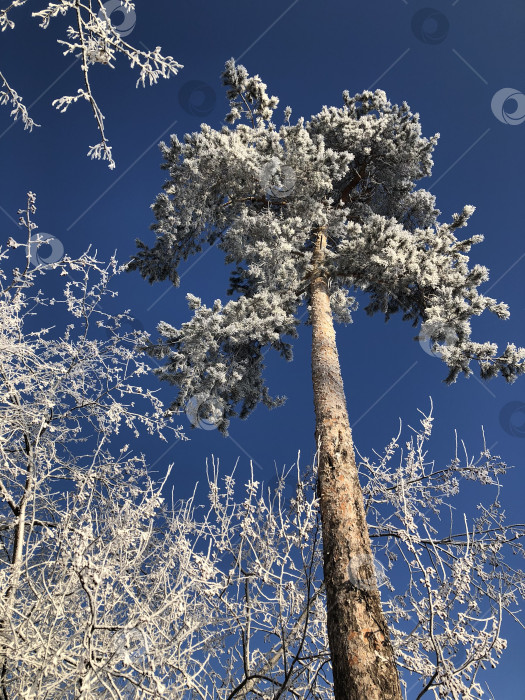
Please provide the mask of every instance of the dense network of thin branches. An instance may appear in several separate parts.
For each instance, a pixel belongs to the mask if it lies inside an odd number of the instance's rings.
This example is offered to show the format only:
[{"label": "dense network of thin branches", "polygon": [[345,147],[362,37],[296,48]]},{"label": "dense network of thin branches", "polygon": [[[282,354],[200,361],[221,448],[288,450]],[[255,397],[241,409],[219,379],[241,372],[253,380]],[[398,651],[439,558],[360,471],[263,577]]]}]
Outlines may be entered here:
[{"label": "dense network of thin branches", "polygon": [[[0,369],[2,430],[0,436],[0,686],[2,700],[116,699],[231,700],[251,697],[332,700],[333,690],[328,643],[315,458],[310,466],[295,465],[277,476],[244,474],[240,490],[236,472],[223,476],[215,459],[208,465],[208,505],[198,504],[194,497],[183,503],[165,494],[169,468],[162,479],[152,480],[146,457],[130,448],[144,430],[183,438],[158,398],[142,384],[148,370],[135,349],[144,339],[120,332],[127,315],[109,315],[102,308],[118,265],[104,265],[88,253],[76,260],[65,258],[48,266],[32,265],[31,246],[35,245],[34,194],[20,220],[28,235],[25,244],[11,238],[0,252]],[[360,456],[359,469],[382,598],[407,699],[426,697],[472,700],[482,697],[483,668],[496,665],[506,645],[501,626],[505,615],[522,625],[517,606],[525,594],[525,578],[519,564],[510,565],[511,553],[522,558],[525,524],[506,524],[501,502],[501,479],[508,467],[484,445],[477,461],[456,448],[449,462],[437,465],[426,456],[433,422],[431,409],[402,448],[401,431],[375,460]],[[480,483],[494,496],[464,516],[452,516],[460,484]],[[49,285],[55,274],[64,282],[62,299],[51,299],[40,287]],[[356,587],[372,586],[357,560],[348,573]],[[53,305],[56,327],[46,327],[41,318]]]}]

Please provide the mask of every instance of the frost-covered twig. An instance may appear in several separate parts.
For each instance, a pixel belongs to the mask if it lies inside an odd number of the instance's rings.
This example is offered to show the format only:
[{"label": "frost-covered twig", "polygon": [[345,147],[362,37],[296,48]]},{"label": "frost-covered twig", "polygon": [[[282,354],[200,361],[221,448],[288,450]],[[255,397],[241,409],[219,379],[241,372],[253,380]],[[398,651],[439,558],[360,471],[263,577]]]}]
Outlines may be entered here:
[{"label": "frost-covered twig", "polygon": [[[376,464],[362,457],[361,469],[370,530],[375,551],[392,569],[398,560],[405,563],[405,574],[397,565],[396,590],[385,575],[385,583],[393,594],[387,601],[383,598],[400,667],[423,680],[418,699],[430,692],[437,698],[473,700],[482,696],[482,689],[475,676],[487,664],[496,665],[507,643],[501,635],[501,623],[503,612],[518,618],[517,601],[525,595],[523,570],[510,566],[508,554],[524,554],[522,541],[525,536],[525,525],[507,525],[500,504],[500,478],[507,468],[500,458],[491,454],[484,443],[479,459],[475,460],[465,453],[465,464],[459,459],[457,450],[449,466],[438,468],[427,458],[426,443],[431,439],[432,409],[428,415],[422,414],[421,429],[406,445],[406,454],[400,453],[398,467],[388,465],[400,448],[399,435],[393,439]],[[453,513],[453,499],[458,495],[461,480],[474,480],[496,489],[496,496],[490,506],[479,504],[479,515],[472,514],[456,532],[450,515],[449,527],[443,520],[442,511]]]},{"label": "frost-covered twig", "polygon": [[[136,85],[156,84],[160,78],[167,78],[176,74],[182,66],[170,56],[163,56],[160,46],[152,50],[142,50],[126,42],[122,36],[129,34],[129,30],[123,31],[112,24],[106,3],[101,0],[90,0],[86,2],[79,0],[60,0],[56,2],[51,2],[43,9],[33,12],[32,16],[41,19],[40,26],[46,30],[52,20],[60,15],[65,16],[71,11],[74,18],[74,26],[67,27],[67,40],[56,40],[65,47],[64,54],[79,57],[84,86],[73,95],[66,95],[54,100],[53,105],[62,112],[66,111],[70,105],[81,99],[86,100],[91,106],[100,136],[100,142],[89,149],[88,154],[91,158],[107,160],[110,168],[114,168],[115,164],[104,127],[104,116],[94,96],[89,79],[89,68],[96,63],[114,67],[114,62],[118,54],[123,55],[129,62],[130,67],[140,70]],[[27,129],[37,125],[29,117],[20,96],[9,85],[4,77],[0,72],[0,79],[4,88],[0,94],[0,104],[6,104],[9,100],[14,108],[11,113],[15,120],[20,115]],[[10,10],[25,4],[26,0],[15,0],[7,9],[0,11],[0,29],[14,28],[16,23],[7,15]],[[129,0],[122,0],[121,7],[112,11],[120,11],[130,18],[135,17],[135,4]]]},{"label": "frost-covered twig", "polygon": [[13,108],[10,113],[10,114],[15,122],[20,117],[24,125],[24,129],[32,130],[34,126],[38,126],[30,116],[26,107],[23,102],[22,98],[9,84],[3,73],[0,70],[0,105],[5,105],[10,102]]}]

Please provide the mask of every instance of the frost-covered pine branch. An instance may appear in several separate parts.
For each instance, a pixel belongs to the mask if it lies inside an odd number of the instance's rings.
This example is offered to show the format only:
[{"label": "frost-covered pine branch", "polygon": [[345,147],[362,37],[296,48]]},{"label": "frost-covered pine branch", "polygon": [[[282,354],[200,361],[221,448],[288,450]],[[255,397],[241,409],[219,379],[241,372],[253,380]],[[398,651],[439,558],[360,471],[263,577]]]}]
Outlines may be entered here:
[{"label": "frost-covered pine branch", "polygon": [[[68,26],[65,39],[57,39],[58,43],[64,46],[64,56],[71,55],[79,59],[83,78],[83,87],[79,88],[76,94],[63,96],[53,101],[53,105],[62,112],[78,101],[86,100],[91,106],[100,136],[100,141],[89,149],[88,154],[91,158],[107,160],[110,168],[116,167],[105,131],[103,114],[94,96],[89,77],[90,67],[96,63],[115,68],[114,62],[119,54],[127,59],[131,68],[139,71],[137,85],[155,84],[160,79],[175,75],[182,66],[170,56],[163,56],[160,46],[150,50],[139,49],[123,39],[129,31],[122,31],[112,23],[110,15],[114,12],[135,17],[135,4],[130,0],[121,0],[121,7],[113,8],[108,12],[108,3],[101,0],[60,0],[48,3],[42,10],[32,12],[32,16],[40,19],[40,26],[45,29],[58,16],[72,16],[73,26]],[[26,129],[37,125],[29,116],[20,96],[9,85],[4,75],[0,71],[0,104],[12,103],[11,116],[16,120],[20,115]],[[15,28],[15,23],[12,17],[12,10],[25,4],[26,0],[15,0],[5,9],[0,11],[0,27],[2,31]]]},{"label": "frost-covered pine branch", "polygon": [[397,311],[421,330],[418,337],[427,338],[448,367],[447,382],[454,382],[460,373],[470,375],[472,361],[478,364],[483,379],[501,374],[510,382],[525,371],[525,349],[511,344],[501,353],[494,344],[471,341],[471,318],[487,310],[504,319],[510,315],[506,305],[480,293],[477,288],[488,279],[488,269],[477,264],[470,269],[467,252],[484,238],[479,234],[460,241],[456,236],[475,209],[469,205],[449,223],[439,223],[434,195],[415,183],[432,172],[432,153],[439,135],[423,138],[418,116],[406,104],[392,105],[381,90],[343,97],[343,107],[325,107],[308,121],[289,122],[291,110],[285,112],[286,122],[278,128],[271,120],[279,99],[267,95],[266,85],[231,60],[223,74],[231,109],[226,121],[236,126],[218,131],[204,124],[199,132],[160,145],[169,177],[154,205],[156,242],[150,247],[138,240],[138,251],[129,265],[151,282],[168,279],[177,286],[179,265],[207,245],[218,245],[233,268],[228,292],[234,299],[206,308],[195,294],[187,298],[194,317],[178,329],[163,321],[158,343],[149,350],[165,363],[157,374],[179,388],[174,404],[181,408],[193,394],[212,393],[225,409],[219,428],[225,431],[232,415],[247,416],[259,402],[274,406],[262,377],[264,348],[273,348],[288,360],[293,356],[289,339],[296,336],[300,304],[310,302],[309,286],[312,278],[314,241],[320,226],[327,233],[323,266],[335,319],[348,324],[357,305],[351,290],[359,289],[371,295],[366,314],[383,313],[387,319]]}]

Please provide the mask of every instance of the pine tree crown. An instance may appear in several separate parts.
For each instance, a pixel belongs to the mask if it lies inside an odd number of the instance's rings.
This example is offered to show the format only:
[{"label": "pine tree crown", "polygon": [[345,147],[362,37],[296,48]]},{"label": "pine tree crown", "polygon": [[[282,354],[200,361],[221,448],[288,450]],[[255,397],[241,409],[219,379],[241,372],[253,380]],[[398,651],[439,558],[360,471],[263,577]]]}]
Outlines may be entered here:
[{"label": "pine tree crown", "polygon": [[460,373],[471,375],[471,360],[478,362],[482,379],[502,374],[510,383],[525,371],[525,350],[510,343],[501,355],[495,344],[472,342],[470,319],[487,309],[505,320],[509,315],[507,305],[479,293],[477,287],[488,279],[488,269],[480,265],[469,266],[469,248],[484,239],[480,234],[459,241],[455,231],[466,226],[475,208],[468,205],[448,223],[440,223],[434,195],[415,184],[432,173],[432,153],[440,136],[422,137],[419,115],[405,103],[392,106],[383,90],[365,91],[352,96],[345,90],[341,107],[323,107],[317,115],[290,124],[291,108],[284,109],[284,123],[278,127],[271,121],[278,102],[258,76],[250,77],[246,69],[230,58],[221,77],[231,106],[224,125],[219,131],[203,123],[200,130],[160,145],[168,178],[154,204],[156,243],[151,247],[137,240],[138,251],[128,265],[151,282],[168,279],[178,287],[180,263],[208,246],[218,246],[232,270],[228,292],[232,299],[209,308],[192,295],[187,298],[194,317],[178,329],[163,321],[159,326],[160,339],[144,348],[164,363],[156,373],[179,389],[171,409],[179,410],[194,396],[209,396],[223,408],[219,428],[225,433],[231,416],[247,417],[260,401],[270,407],[282,404],[283,397],[271,398],[262,376],[264,352],[273,347],[287,360],[293,359],[290,340],[297,336],[300,306],[308,311],[313,250],[318,230],[325,230],[327,243],[321,272],[328,281],[334,319],[350,324],[357,302],[350,292],[357,288],[370,294],[366,314],[382,312],[387,320],[398,311],[415,326],[422,324],[417,339],[427,338],[448,366],[447,383],[454,382]]}]

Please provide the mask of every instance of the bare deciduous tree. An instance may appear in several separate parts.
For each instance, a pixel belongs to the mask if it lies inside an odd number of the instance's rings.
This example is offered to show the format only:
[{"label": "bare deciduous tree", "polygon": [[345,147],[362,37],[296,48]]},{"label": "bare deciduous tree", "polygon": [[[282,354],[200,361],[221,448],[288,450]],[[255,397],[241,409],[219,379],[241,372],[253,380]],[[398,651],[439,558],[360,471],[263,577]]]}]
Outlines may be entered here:
[{"label": "bare deciduous tree", "polygon": [[[304,469],[297,463],[270,488],[248,475],[240,492],[233,473],[221,478],[216,461],[208,469],[208,507],[190,501],[168,503],[163,490],[170,471],[159,481],[152,481],[144,454],[134,454],[125,440],[136,443],[142,427],[161,436],[170,430],[182,438],[179,428],[170,428],[171,415],[142,383],[148,369],[135,352],[145,338],[120,332],[126,314],[111,316],[102,307],[118,268],[114,260],[105,266],[90,255],[34,267],[34,195],[20,217],[28,235],[24,245],[11,238],[0,256],[2,267],[0,294],[0,367],[2,428],[0,439],[0,690],[3,700],[92,699],[144,700],[148,699],[223,700],[292,698],[330,700],[335,696],[326,624],[327,612],[316,462]],[[376,574],[354,558],[348,573],[354,589],[366,592],[380,584],[395,656],[409,700],[427,695],[474,700],[481,697],[479,673],[487,664],[496,665],[505,644],[500,625],[505,612],[521,623],[516,604],[525,594],[523,571],[509,566],[510,552],[523,556],[524,524],[506,525],[500,501],[500,478],[507,466],[484,447],[477,461],[456,451],[449,464],[436,466],[426,457],[433,419],[430,410],[401,455],[400,431],[376,461],[361,457],[358,464]],[[454,500],[462,480],[475,480],[495,490],[494,500],[474,514],[452,520]],[[49,298],[38,286],[52,286],[55,274],[65,281],[63,300]],[[40,315],[52,305],[56,326],[43,328]],[[18,268],[10,261],[22,251],[24,264]]]}]

